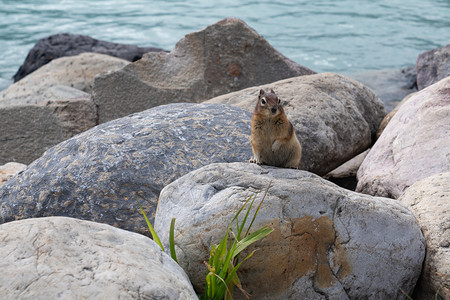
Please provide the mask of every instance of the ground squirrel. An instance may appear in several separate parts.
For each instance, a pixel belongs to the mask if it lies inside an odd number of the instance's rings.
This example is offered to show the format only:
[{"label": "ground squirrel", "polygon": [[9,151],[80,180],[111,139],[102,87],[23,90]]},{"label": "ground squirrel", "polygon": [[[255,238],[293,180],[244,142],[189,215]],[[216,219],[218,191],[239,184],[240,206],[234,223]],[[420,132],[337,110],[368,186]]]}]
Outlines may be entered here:
[{"label": "ground squirrel", "polygon": [[272,89],[268,93],[261,89],[255,109],[252,117],[251,138],[252,149],[254,157],[249,161],[259,164],[264,164],[279,167],[294,168],[298,168],[299,163],[301,158],[302,148],[296,136],[293,126],[288,119],[281,104],[281,100]]}]

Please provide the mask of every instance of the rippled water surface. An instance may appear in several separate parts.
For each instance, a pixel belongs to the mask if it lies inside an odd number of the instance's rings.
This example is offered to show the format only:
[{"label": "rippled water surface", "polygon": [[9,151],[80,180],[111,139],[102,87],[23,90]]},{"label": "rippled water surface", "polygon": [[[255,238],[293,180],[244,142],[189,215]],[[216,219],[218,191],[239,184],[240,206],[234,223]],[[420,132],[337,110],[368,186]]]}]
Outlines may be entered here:
[{"label": "rippled water surface", "polygon": [[88,35],[98,39],[142,46],[153,46],[171,50],[177,41],[190,32],[197,31],[228,16],[240,18],[262,35],[278,50],[289,58],[318,72],[328,71],[349,74],[361,71],[401,67],[414,64],[418,54],[450,43],[450,0],[440,0],[402,1],[398,0],[282,1],[243,1],[233,0],[221,1],[193,0],[184,2],[174,1],[103,0],[85,1],[0,0],[0,86],[12,77],[23,62],[29,50],[39,39],[52,34],[65,32]]}]

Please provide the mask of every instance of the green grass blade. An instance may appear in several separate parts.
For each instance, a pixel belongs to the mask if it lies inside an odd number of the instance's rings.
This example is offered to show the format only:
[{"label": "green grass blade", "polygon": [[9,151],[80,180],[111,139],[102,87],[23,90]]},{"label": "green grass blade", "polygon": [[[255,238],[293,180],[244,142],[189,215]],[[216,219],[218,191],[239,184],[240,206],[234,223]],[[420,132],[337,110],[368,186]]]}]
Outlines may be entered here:
[{"label": "green grass blade", "polygon": [[240,284],[240,281],[237,275],[237,271],[240,266],[244,261],[252,256],[255,251],[254,251],[248,255],[245,259],[237,264],[230,272],[226,279],[226,283],[228,284],[232,282],[233,281],[236,283]]},{"label": "green grass blade", "polygon": [[170,227],[169,240],[170,253],[173,260],[178,263],[178,261],[176,256],[175,247],[174,236],[175,220],[177,219],[173,218],[172,218]]},{"label": "green grass blade", "polygon": [[207,299],[211,299],[213,296],[212,281],[214,280],[212,271],[206,277],[206,291],[205,289],[206,297]]},{"label": "green grass blade", "polygon": [[147,217],[142,207],[138,200],[138,204],[141,211],[144,217],[148,227],[151,233],[152,237],[154,241],[155,242],[159,245],[163,252],[164,250],[164,248],[157,234]]},{"label": "green grass blade", "polygon": [[[238,234],[237,236],[238,240],[241,240],[241,232],[244,228],[245,224],[247,220],[252,207],[255,199],[257,197],[254,197],[250,204],[245,216],[240,227],[240,230],[238,230]],[[238,224],[238,221],[237,222]]]},{"label": "green grass blade", "polygon": [[226,233],[222,239],[219,245],[216,247],[214,255],[213,263],[213,267],[218,271],[222,268],[223,262],[224,257],[227,251],[228,245],[228,234],[229,228],[228,228]]},{"label": "green grass blade", "polygon": [[213,273],[214,276],[216,276],[220,282],[220,289],[218,289],[214,295],[213,299],[224,299],[225,291],[230,296],[232,296],[230,291],[226,285],[226,283],[224,279],[218,275]]},{"label": "green grass blade", "polygon": [[266,225],[253,233],[245,237],[243,240],[239,241],[235,250],[233,256],[234,257],[240,253],[240,252],[253,243],[263,238],[269,234],[273,231],[273,228],[272,228],[267,225]]},{"label": "green grass blade", "polygon": [[400,288],[400,290],[409,300],[413,300],[413,298],[407,294],[407,293],[403,291],[404,290]]},{"label": "green grass blade", "polygon": [[235,221],[234,220],[237,218],[238,214],[239,216],[240,214],[247,204],[252,198],[253,196],[254,198],[255,194],[252,194],[244,203],[242,206],[235,215],[232,220],[231,223]]},{"label": "green grass blade", "polygon": [[256,218],[257,214],[258,214],[263,202],[265,199],[272,184],[272,181],[270,181],[270,182],[261,201],[257,209],[249,226],[245,235],[249,235],[248,234]]},{"label": "green grass blade", "polygon": [[237,244],[236,240],[234,240],[230,248],[226,253],[226,255],[223,260],[223,263],[220,274],[219,274],[222,278],[225,277],[226,274],[228,270],[228,266],[232,260],[235,249],[237,245]]}]

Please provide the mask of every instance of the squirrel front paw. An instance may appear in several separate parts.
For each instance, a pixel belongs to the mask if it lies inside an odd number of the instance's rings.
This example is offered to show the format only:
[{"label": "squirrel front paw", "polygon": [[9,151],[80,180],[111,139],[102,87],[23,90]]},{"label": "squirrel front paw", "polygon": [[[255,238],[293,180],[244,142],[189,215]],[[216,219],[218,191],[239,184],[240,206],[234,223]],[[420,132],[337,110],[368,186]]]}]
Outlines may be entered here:
[{"label": "squirrel front paw", "polygon": [[281,142],[279,140],[275,140],[273,143],[271,148],[272,152],[275,152],[279,150],[281,146]]},{"label": "squirrel front paw", "polygon": [[259,165],[261,164],[261,162],[255,158],[253,157],[251,157],[249,161],[251,163],[255,163]]}]

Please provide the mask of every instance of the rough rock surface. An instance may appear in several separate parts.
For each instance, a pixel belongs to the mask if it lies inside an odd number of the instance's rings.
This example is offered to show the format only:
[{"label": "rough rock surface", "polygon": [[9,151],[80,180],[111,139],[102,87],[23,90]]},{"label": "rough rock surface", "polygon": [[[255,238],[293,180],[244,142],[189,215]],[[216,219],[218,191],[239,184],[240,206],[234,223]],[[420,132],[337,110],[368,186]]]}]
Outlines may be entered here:
[{"label": "rough rock surface", "polygon": [[16,82],[54,59],[66,56],[72,56],[87,52],[91,52],[104,54],[124,59],[128,61],[135,61],[141,58],[144,53],[152,51],[165,51],[161,49],[152,47],[139,47],[132,45],[113,43],[94,39],[88,36],[64,33],[49,36],[38,41],[35,45],[29,52],[23,64],[13,77]]},{"label": "rough rock surface", "polygon": [[9,179],[16,174],[24,170],[27,166],[24,164],[13,162],[9,162],[5,164],[0,166],[0,186],[2,185]]},{"label": "rough rock surface", "polygon": [[62,217],[50,217],[11,222],[0,226],[0,265],[2,272],[0,279],[0,299],[171,299],[198,299],[184,271],[150,239],[139,234],[129,232],[103,224]]},{"label": "rough rock surface", "polygon": [[350,76],[370,88],[383,102],[387,112],[392,111],[400,101],[410,94],[417,91],[416,80],[417,76],[416,75],[415,66],[398,69],[392,69],[369,71],[355,74]]},{"label": "rough rock surface", "polygon": [[220,96],[206,101],[210,103],[221,103],[234,105],[253,112],[259,90],[273,88],[282,101],[287,115],[294,127],[298,138],[303,147],[302,156],[299,168],[321,175],[325,174],[362,152],[371,146],[374,141],[379,125],[385,114],[383,104],[370,90],[360,83],[347,77],[331,73],[324,73],[315,75],[295,77],[264,85],[250,88],[240,91]]},{"label": "rough rock surface", "polygon": [[416,63],[417,81],[417,85],[419,90],[423,89],[449,76],[450,76],[450,44],[440,48],[428,51],[423,53],[418,56]]},{"label": "rough rock surface", "polygon": [[215,162],[247,161],[251,155],[250,134],[250,113],[235,107],[216,104],[203,104],[181,103],[157,107],[149,110],[100,125],[59,144],[47,151],[23,172],[10,180],[0,188],[0,223],[24,218],[59,215],[80,218],[108,224],[137,232],[147,233],[148,229],[144,219],[140,213],[137,201],[141,203],[150,218],[155,211],[160,190],[166,185],[181,176],[202,166]]},{"label": "rough rock surface", "polygon": [[269,224],[275,229],[270,235],[257,243],[252,249],[258,249],[252,257],[243,263],[240,277],[245,290],[256,299],[396,299],[401,298],[400,288],[411,294],[420,272],[425,251],[425,243],[417,221],[409,211],[397,201],[360,194],[342,189],[311,173],[298,170],[276,168],[246,163],[211,164],[192,172],[172,183],[162,190],[155,221],[155,230],[160,233],[163,243],[167,244],[168,234],[171,218],[176,217],[175,232],[178,260],[187,273],[196,289],[202,290],[206,268],[202,261],[207,261],[210,247],[220,241],[229,223],[244,201],[254,192],[258,192],[256,206],[271,181],[272,185],[256,219],[253,229]]},{"label": "rough rock surface", "polygon": [[17,105],[8,101],[0,101],[0,146],[0,165],[12,161],[28,164],[41,156],[49,148],[75,135],[85,131],[93,127],[97,124],[97,111],[90,95],[76,89],[65,86],[54,86],[46,90],[42,97],[47,100],[34,104]]},{"label": "rough rock surface", "polygon": [[450,171],[450,76],[414,95],[402,105],[386,127],[381,135],[363,162],[357,174],[358,180],[357,190],[367,194],[397,198],[402,194],[404,190],[415,182],[435,174]]},{"label": "rough rock surface", "polygon": [[87,93],[91,93],[95,75],[101,73],[119,69],[130,63],[128,61],[102,54],[90,53],[84,53],[79,55],[56,59],[26,77],[22,80],[10,86],[5,90],[0,92],[0,101],[6,101],[11,104],[35,104],[45,100],[45,94],[50,87],[58,85],[67,86],[83,91]]},{"label": "rough rock surface", "polygon": [[418,220],[426,241],[426,255],[422,272],[413,299],[433,299],[437,291],[445,299],[450,299],[450,172],[434,175],[416,182],[404,192],[398,200],[405,205],[408,206]]},{"label": "rough rock surface", "polygon": [[252,86],[295,76],[313,74],[314,72],[288,59],[276,50],[260,35],[241,20],[233,18],[227,18],[200,31],[189,34],[178,42],[171,53],[146,53],[142,59],[118,71],[96,78],[94,86],[94,101],[99,107],[100,114],[99,119],[101,123],[162,104],[177,102],[196,102]]}]

